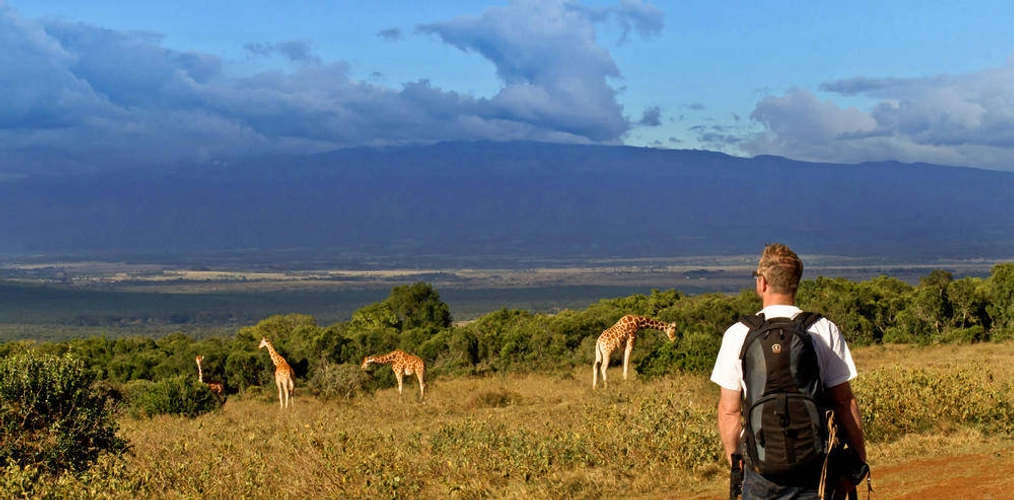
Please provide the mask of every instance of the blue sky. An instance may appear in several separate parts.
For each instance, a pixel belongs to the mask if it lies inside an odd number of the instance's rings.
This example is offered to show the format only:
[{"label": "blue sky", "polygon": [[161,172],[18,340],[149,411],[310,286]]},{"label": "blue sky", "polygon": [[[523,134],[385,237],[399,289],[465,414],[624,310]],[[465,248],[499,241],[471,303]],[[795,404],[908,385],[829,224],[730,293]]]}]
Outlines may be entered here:
[{"label": "blue sky", "polygon": [[771,154],[807,161],[851,163],[891,160],[1014,170],[1014,2],[809,2],[684,2],[519,0],[494,2],[419,0],[334,1],[188,0],[131,2],[59,0],[0,0],[0,172],[226,162],[271,153],[313,153],[351,146],[426,143],[453,140],[532,140],[718,151],[741,156]]}]

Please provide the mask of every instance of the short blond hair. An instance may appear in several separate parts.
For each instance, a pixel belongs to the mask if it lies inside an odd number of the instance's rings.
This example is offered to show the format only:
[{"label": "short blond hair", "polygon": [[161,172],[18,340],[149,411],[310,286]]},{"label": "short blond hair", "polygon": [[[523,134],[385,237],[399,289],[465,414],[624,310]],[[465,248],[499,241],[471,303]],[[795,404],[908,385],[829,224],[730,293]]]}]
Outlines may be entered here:
[{"label": "short blond hair", "polygon": [[765,246],[759,261],[757,272],[764,277],[769,286],[777,293],[794,293],[797,289],[803,273],[803,263],[796,253],[787,246],[779,243],[773,243]]}]

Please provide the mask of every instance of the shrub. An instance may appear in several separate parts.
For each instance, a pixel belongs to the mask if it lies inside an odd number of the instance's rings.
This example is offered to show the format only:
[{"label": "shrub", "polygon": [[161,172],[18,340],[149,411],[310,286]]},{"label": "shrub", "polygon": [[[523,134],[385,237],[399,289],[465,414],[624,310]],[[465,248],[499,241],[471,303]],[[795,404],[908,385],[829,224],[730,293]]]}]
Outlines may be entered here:
[{"label": "shrub", "polygon": [[179,375],[154,382],[139,382],[130,384],[127,391],[131,415],[136,417],[143,416],[149,417],[161,414],[180,415],[192,418],[215,409],[219,407],[219,402],[208,386],[195,380],[190,376]]},{"label": "shrub", "polygon": [[984,327],[980,325],[964,328],[952,328],[937,336],[938,341],[944,343],[948,343],[967,344],[981,342],[988,340],[988,336]]},{"label": "shrub", "polygon": [[510,390],[505,387],[500,387],[496,389],[484,391],[476,395],[471,399],[470,408],[503,408],[522,403],[522,394]]},{"label": "shrub", "polygon": [[975,366],[961,368],[947,367],[937,369],[915,368],[897,368],[876,370],[854,381],[856,396],[862,406],[864,432],[870,441],[891,441],[907,434],[940,432],[959,427],[971,427],[988,434],[1011,435],[1014,431],[1014,391],[1010,385],[996,380],[989,371]]},{"label": "shrub", "polygon": [[370,377],[359,367],[348,363],[336,364],[325,362],[318,366],[308,383],[310,390],[322,400],[349,400],[361,394],[366,393]]},{"label": "shrub", "polygon": [[0,467],[14,466],[36,469],[50,474],[68,471],[79,472],[88,468],[103,453],[119,454],[126,450],[127,442],[116,436],[117,426],[114,417],[113,405],[106,391],[100,391],[93,386],[94,374],[84,368],[81,362],[69,356],[42,355],[29,351],[0,360]]}]

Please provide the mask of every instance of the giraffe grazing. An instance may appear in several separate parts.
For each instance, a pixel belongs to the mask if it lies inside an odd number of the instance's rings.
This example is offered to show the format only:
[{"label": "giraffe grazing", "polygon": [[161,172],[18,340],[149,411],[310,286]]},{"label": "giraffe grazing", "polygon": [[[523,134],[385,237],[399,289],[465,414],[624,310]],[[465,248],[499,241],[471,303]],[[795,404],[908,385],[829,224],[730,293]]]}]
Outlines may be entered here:
[{"label": "giraffe grazing", "polygon": [[614,325],[602,332],[596,343],[595,352],[595,360],[593,364],[593,390],[597,385],[597,380],[600,369],[604,385],[606,385],[606,373],[612,351],[624,344],[623,371],[623,380],[627,379],[629,360],[635,340],[636,334],[641,329],[654,329],[664,332],[671,341],[675,340],[675,333],[676,323],[667,323],[654,319],[632,315],[625,315]]},{"label": "giraffe grazing", "polygon": [[211,391],[218,397],[220,401],[224,402],[225,396],[225,387],[223,383],[219,381],[206,379],[203,374],[201,363],[204,358],[202,355],[197,355],[196,358],[197,368],[198,366],[199,382],[200,382],[208,386]]},{"label": "giraffe grazing", "polygon": [[265,336],[260,343],[259,348],[267,348],[272,361],[275,366],[274,378],[279,394],[280,407],[287,408],[290,406],[290,398],[291,394],[294,389],[294,371],[282,356],[278,353]]},{"label": "giraffe grazing", "polygon": [[403,383],[403,376],[415,374],[419,382],[420,388],[420,397],[424,396],[424,390],[426,386],[424,381],[425,367],[424,361],[419,357],[400,350],[396,350],[387,354],[378,356],[369,356],[365,357],[361,368],[365,370],[371,364],[375,363],[380,364],[386,364],[390,363],[398,384],[399,397],[402,393]]}]

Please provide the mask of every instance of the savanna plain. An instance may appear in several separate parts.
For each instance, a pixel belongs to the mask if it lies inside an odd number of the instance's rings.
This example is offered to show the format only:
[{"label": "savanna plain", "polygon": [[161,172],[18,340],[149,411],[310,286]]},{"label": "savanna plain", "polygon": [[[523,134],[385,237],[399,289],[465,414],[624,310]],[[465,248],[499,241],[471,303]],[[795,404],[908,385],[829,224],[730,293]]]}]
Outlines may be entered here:
[{"label": "savanna plain", "polygon": [[[231,396],[221,409],[192,419],[162,415],[151,418],[120,417],[121,435],[131,441],[131,451],[121,459],[106,458],[82,477],[65,476],[35,493],[56,498],[662,498],[727,499],[728,477],[713,422],[717,390],[701,375],[679,375],[660,379],[623,381],[618,367],[613,365],[609,386],[591,389],[589,369],[556,373],[431,380],[424,398],[410,382],[401,395],[393,388],[348,401],[320,401],[298,387],[292,408],[280,409],[273,389]],[[860,348],[854,353],[861,375],[854,386],[870,422],[869,460],[873,471],[873,498],[1007,498],[1014,484],[1014,441],[982,424],[996,405],[1010,406],[1014,343],[935,347],[883,346]]]},{"label": "savanna plain", "polygon": [[[607,387],[591,388],[591,366],[471,377],[431,377],[422,397],[414,378],[407,378],[402,395],[394,387],[342,400],[321,400],[297,385],[292,408],[281,409],[273,386],[232,394],[220,409],[192,418],[162,415],[152,417],[118,416],[119,434],[130,442],[130,451],[121,457],[106,456],[82,476],[65,475],[43,485],[18,484],[35,476],[9,471],[0,491],[33,491],[35,496],[50,498],[614,498],[727,499],[729,478],[714,423],[718,391],[705,374],[674,374],[661,377],[624,379],[614,357]],[[1009,498],[1014,482],[1014,342],[972,344],[917,345],[876,345],[852,350],[860,373],[853,386],[865,414],[874,498]],[[568,286],[595,283],[624,288],[703,286],[706,281],[735,290],[749,279],[750,262],[747,258],[715,269],[691,262],[686,269],[626,267],[597,268],[583,279],[577,271],[530,271],[519,274],[484,273],[475,280],[543,280],[534,287]],[[176,293],[205,293],[224,284],[265,289],[266,284],[244,276],[225,279],[176,279],[175,271],[160,270],[132,275],[120,288],[168,293],[171,284]],[[448,279],[467,291],[460,276],[415,273],[408,276],[353,276],[357,283]],[[322,277],[290,279],[283,276],[269,285],[274,289],[321,286]],[[74,287],[109,287],[111,278],[105,277]],[[883,270],[846,267],[852,278]],[[75,279],[64,271],[60,280]]]}]

